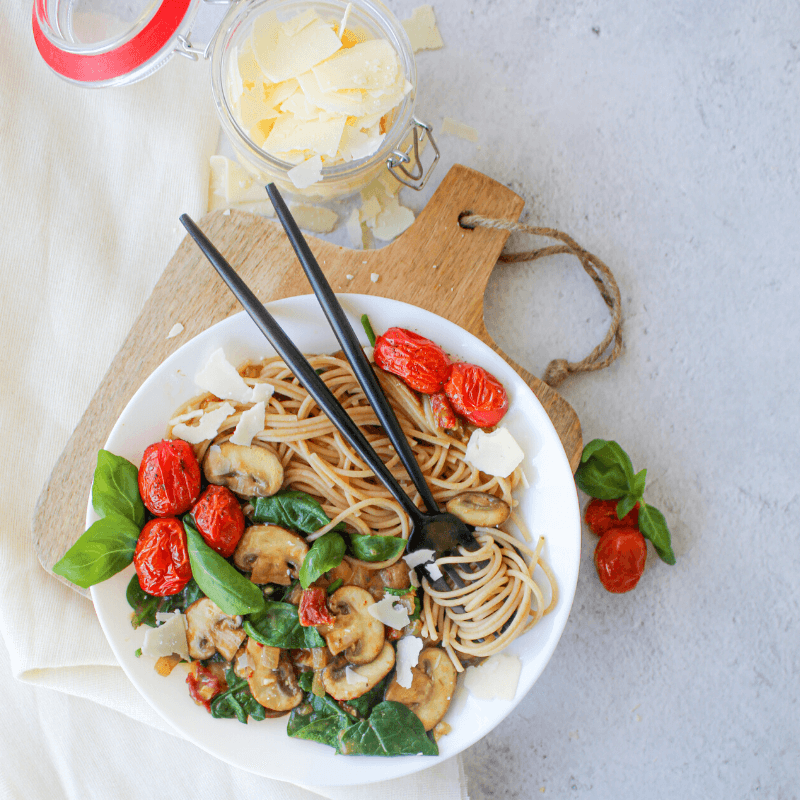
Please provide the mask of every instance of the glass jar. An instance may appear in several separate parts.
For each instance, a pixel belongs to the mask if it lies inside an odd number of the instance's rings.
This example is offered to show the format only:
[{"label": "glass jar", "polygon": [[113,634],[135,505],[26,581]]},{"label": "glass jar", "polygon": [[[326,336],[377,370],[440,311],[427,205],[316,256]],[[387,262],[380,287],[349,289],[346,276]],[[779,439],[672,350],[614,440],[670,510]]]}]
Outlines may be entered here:
[{"label": "glass jar", "polygon": [[[286,175],[294,165],[276,158],[257,146],[236,119],[227,78],[233,59],[251,33],[254,21],[265,12],[276,12],[279,22],[284,22],[311,8],[326,22],[338,26],[348,5],[347,0],[252,0],[230,10],[223,21],[215,41],[212,58],[212,86],[216,108],[223,128],[240,162],[258,181],[275,183],[282,192],[317,201],[324,201],[349,196],[365,186],[387,168],[403,183],[416,189],[422,188],[439,155],[429,127],[414,117],[417,73],[413,51],[407,35],[400,22],[380,0],[353,0],[347,23],[348,28],[364,28],[373,39],[386,39],[395,50],[412,89],[392,112],[391,123],[377,152],[357,160],[323,167],[321,180],[305,189],[298,189]],[[427,170],[423,168],[419,156],[420,146],[430,141],[434,150],[433,162]]]}]

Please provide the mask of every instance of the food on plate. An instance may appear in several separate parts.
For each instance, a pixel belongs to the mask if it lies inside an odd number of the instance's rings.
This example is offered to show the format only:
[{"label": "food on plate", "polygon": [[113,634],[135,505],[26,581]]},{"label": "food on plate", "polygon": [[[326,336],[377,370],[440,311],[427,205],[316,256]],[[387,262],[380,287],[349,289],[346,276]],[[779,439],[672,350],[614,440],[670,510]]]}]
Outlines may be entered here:
[{"label": "food on plate", "polygon": [[598,574],[605,588],[616,593],[629,591],[636,585],[644,568],[647,550],[644,538],[652,542],[661,560],[673,566],[676,561],[671,542],[671,536],[663,514],[643,500],[647,469],[635,474],[629,456],[617,442],[596,439],[585,445],[575,477],[578,488],[593,498],[586,507],[585,518],[587,526],[600,537],[595,553],[595,562]]},{"label": "food on plate", "polygon": [[186,442],[177,439],[158,442],[149,446],[144,454],[138,475],[139,491],[144,505],[153,515],[161,517],[174,516],[184,513],[189,510],[199,495],[201,482],[199,467],[192,449]]},{"label": "food on plate", "polygon": [[296,188],[302,191],[322,180],[323,168],[367,158],[380,149],[397,109],[412,90],[399,55],[387,39],[374,37],[359,25],[349,26],[350,5],[340,20],[323,19],[312,7],[288,20],[280,21],[275,11],[268,10],[255,17],[250,34],[229,57],[226,91],[237,123],[256,146],[271,156],[295,166],[286,173]]},{"label": "food on plate", "polygon": [[[233,368],[217,350],[195,379],[207,390],[171,413],[164,440],[146,448],[140,468],[102,450],[95,476],[94,506],[104,516],[84,536],[91,544],[111,521],[121,521],[118,554],[103,568],[101,580],[133,561],[136,571],[126,590],[134,627],[163,623],[164,635],[150,638],[141,652],[156,658],[160,674],[174,673],[175,657],[190,660],[187,683],[190,696],[215,717],[257,720],[288,714],[287,734],[331,745],[338,753],[380,755],[435,754],[460,672],[501,650],[540,620],[559,601],[556,579],[542,556],[544,537],[529,547],[529,535],[515,511],[514,489],[526,485],[519,462],[504,475],[481,471],[465,458],[473,434],[494,435],[462,419],[449,428],[440,427],[428,397],[405,384],[426,375],[429,388],[440,389],[456,364],[430,340],[403,330],[391,340],[408,345],[399,376],[374,368],[438,503],[474,528],[478,548],[433,561],[433,551],[405,552],[411,524],[399,505],[364,465],[278,356]],[[334,353],[308,359],[411,497],[415,491],[345,359]],[[439,592],[430,584],[448,563],[458,568],[466,586]],[[71,578],[84,568],[81,539],[59,563],[57,572]],[[138,487],[172,503],[157,506],[173,513],[147,520]],[[155,481],[153,463],[163,463],[169,480]],[[112,503],[105,488],[114,484],[120,496]],[[233,444],[245,428],[247,445]],[[183,510],[187,491],[194,499],[187,511]],[[131,545],[130,525],[141,532]],[[412,362],[423,351],[423,369]]]}]

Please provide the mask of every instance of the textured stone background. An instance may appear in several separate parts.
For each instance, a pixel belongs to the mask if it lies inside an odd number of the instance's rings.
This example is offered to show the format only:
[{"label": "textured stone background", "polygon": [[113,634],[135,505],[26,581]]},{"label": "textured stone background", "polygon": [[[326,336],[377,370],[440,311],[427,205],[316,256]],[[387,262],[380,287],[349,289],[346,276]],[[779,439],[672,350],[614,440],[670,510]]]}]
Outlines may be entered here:
[{"label": "textured stone background", "polygon": [[[585,532],[580,577],[572,614],[559,647],[541,679],[508,720],[464,755],[472,799],[555,797],[797,797],[800,768],[798,588],[800,567],[797,447],[800,346],[798,250],[800,9],[790,2],[571,2],[504,0],[434,2],[446,49],[418,54],[421,117],[436,126],[448,115],[479,129],[478,145],[442,136],[442,175],[451,162],[465,163],[507,184],[527,199],[523,220],[564,229],[612,267],[624,297],[626,351],[608,371],[573,378],[560,388],[581,418],[585,438],[616,438],[628,450],[637,469],[648,467],[647,500],[667,514],[679,563],[668,568],[650,551],[645,575],[633,593],[614,597],[601,588],[592,563],[594,536]],[[552,357],[582,358],[600,339],[607,323],[602,302],[576,260],[498,266],[487,293],[487,328],[510,355],[539,375]],[[513,236],[509,247],[525,250],[531,243]],[[417,4],[392,2],[400,16]]]}]

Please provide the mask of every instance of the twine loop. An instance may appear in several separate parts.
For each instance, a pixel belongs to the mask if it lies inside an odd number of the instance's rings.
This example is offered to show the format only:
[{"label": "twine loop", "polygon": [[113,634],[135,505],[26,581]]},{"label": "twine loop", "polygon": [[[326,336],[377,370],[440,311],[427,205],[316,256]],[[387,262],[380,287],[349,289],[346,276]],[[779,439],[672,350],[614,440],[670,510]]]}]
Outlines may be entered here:
[{"label": "twine loop", "polygon": [[571,375],[599,370],[609,366],[620,354],[622,347],[621,297],[618,286],[611,270],[601,259],[585,250],[568,235],[556,229],[529,225],[512,221],[487,217],[466,211],[458,219],[462,227],[472,229],[478,226],[551,238],[562,243],[524,252],[501,253],[499,261],[505,263],[531,261],[557,254],[567,254],[575,256],[593,281],[608,309],[611,317],[609,327],[602,341],[582,361],[570,362],[565,359],[553,359],[545,370],[542,381],[555,388]]}]

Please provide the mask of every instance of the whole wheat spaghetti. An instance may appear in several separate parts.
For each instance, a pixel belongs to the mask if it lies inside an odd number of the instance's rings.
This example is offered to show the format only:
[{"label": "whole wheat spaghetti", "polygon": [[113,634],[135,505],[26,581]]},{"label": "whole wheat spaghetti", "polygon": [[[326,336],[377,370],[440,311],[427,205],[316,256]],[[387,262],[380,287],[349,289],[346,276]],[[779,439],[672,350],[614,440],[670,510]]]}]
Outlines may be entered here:
[{"label": "whole wheat spaghetti", "polygon": [[[306,492],[319,501],[332,522],[306,538],[309,543],[342,522],[360,534],[409,538],[411,524],[402,509],[343,438],[278,356],[242,366],[240,373],[248,384],[269,383],[275,388],[267,407],[264,431],[256,435],[251,445],[269,448],[279,457],[284,469],[284,487]],[[476,528],[480,549],[437,561],[438,565],[453,563],[468,586],[448,592],[438,592],[423,581],[422,636],[442,644],[459,672],[464,657],[484,657],[497,652],[530,628],[556,605],[558,594],[555,578],[541,556],[543,537],[533,550],[517,536],[497,528]],[[484,475],[464,461],[470,431],[447,432],[436,427],[427,398],[416,393],[391,374],[375,371],[438,504],[443,507],[449,499],[466,491],[487,492],[505,501],[513,509],[516,502],[511,493],[525,480],[519,467],[507,478]],[[312,365],[410,497],[421,509],[421,500],[358,383],[347,360],[334,356],[309,356]],[[236,411],[224,422],[215,438],[193,446],[199,462],[209,447],[229,440],[246,406],[233,404]],[[210,411],[222,405],[219,399],[206,393],[187,402],[172,415],[176,418],[196,410]],[[350,564],[372,570],[386,568],[402,556],[383,562],[365,562],[346,556]],[[511,519],[524,539],[530,538],[520,519],[512,512]],[[537,566],[541,569],[548,599],[533,574]],[[171,424],[166,435],[173,436]],[[461,614],[454,606],[465,608]]]}]

